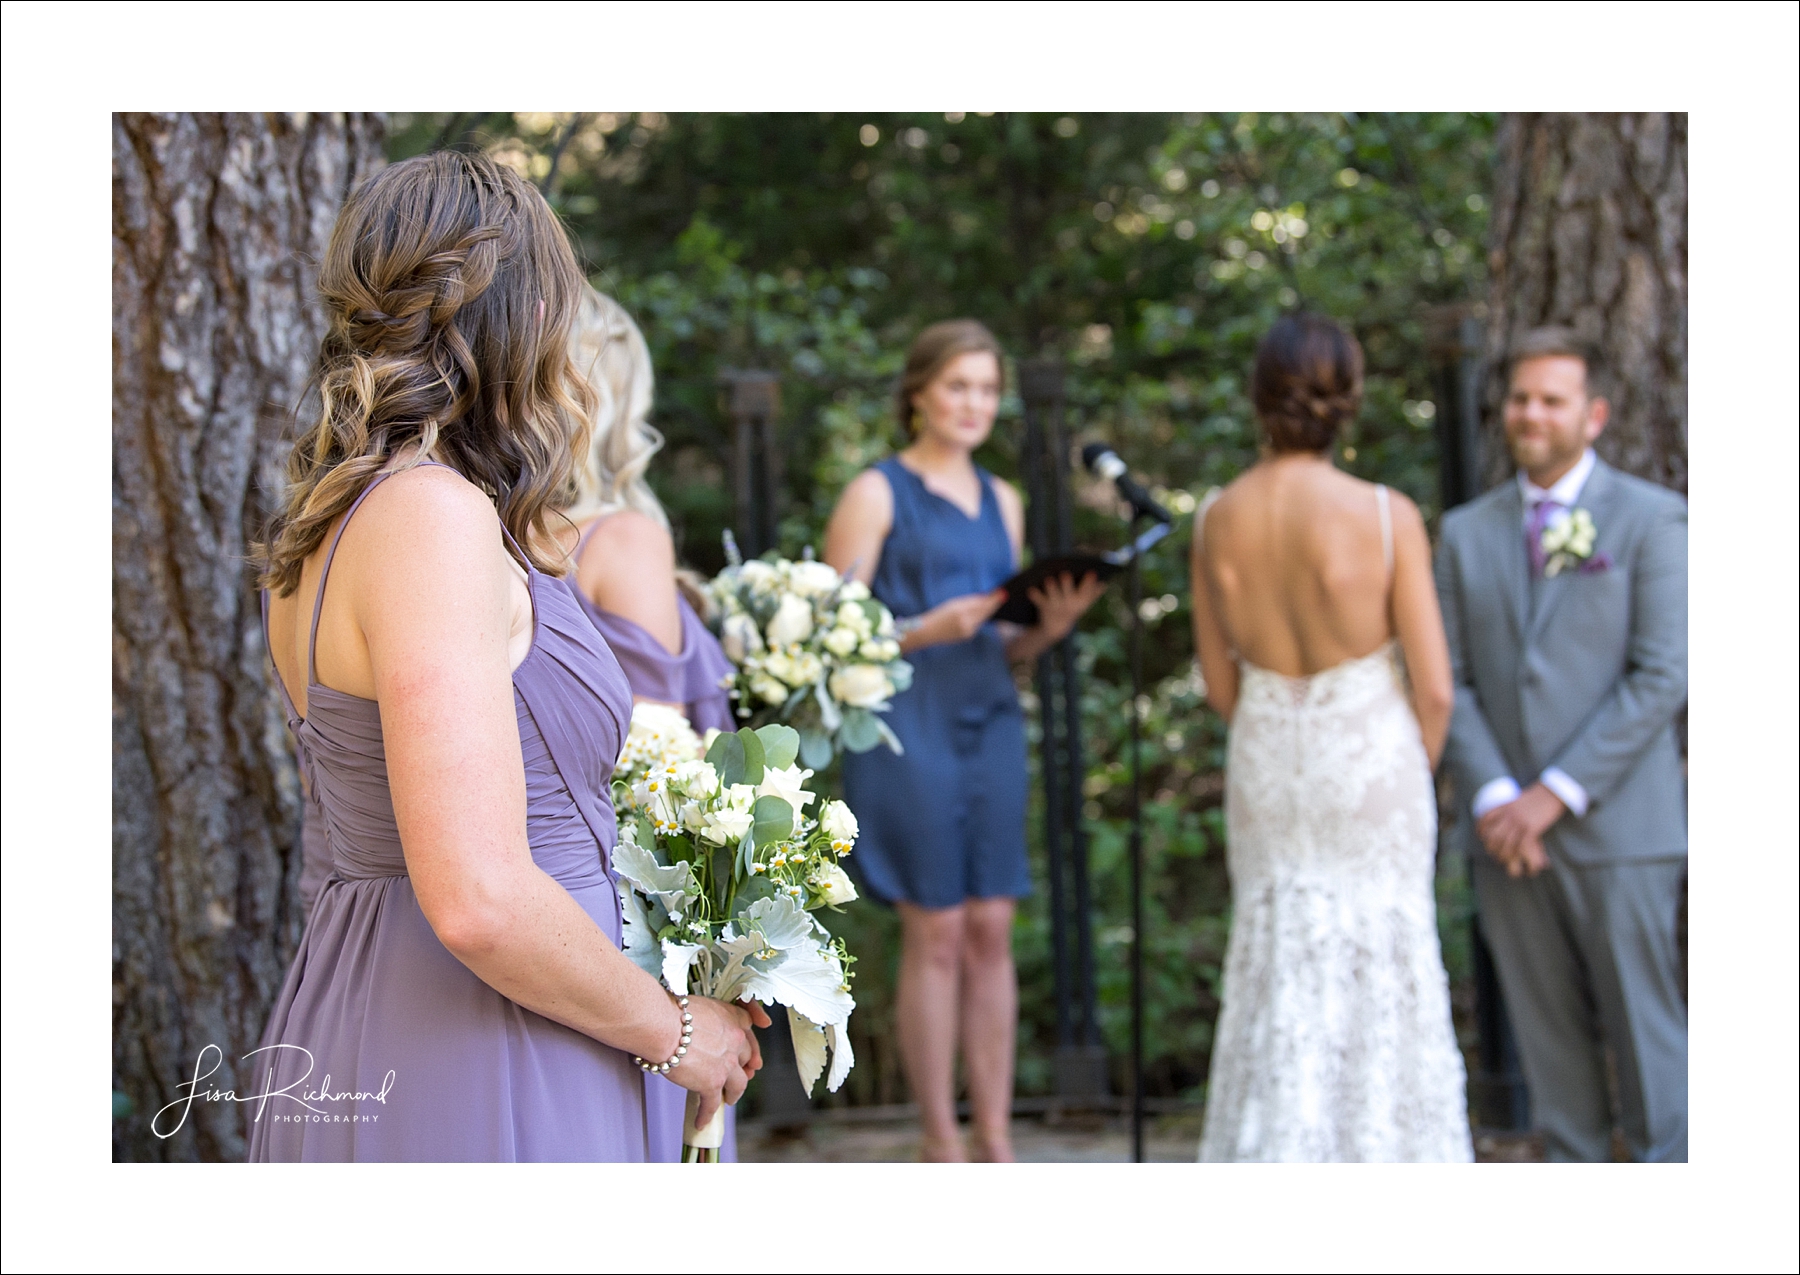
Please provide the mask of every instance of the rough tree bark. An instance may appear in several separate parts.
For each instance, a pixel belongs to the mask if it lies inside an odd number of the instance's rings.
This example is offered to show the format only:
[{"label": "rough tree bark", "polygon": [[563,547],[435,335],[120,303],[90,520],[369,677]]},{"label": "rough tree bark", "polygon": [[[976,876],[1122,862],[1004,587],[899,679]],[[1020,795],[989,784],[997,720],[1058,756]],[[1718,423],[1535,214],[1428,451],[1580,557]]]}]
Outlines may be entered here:
[{"label": "rough tree bark", "polygon": [[[1546,324],[1569,325],[1600,345],[1613,373],[1613,418],[1596,448],[1609,463],[1686,494],[1687,481],[1686,379],[1687,215],[1685,114],[1520,114],[1503,116],[1498,135],[1490,240],[1490,293],[1487,346],[1490,367],[1503,369],[1509,343],[1529,328]],[[1489,379],[1486,452],[1489,482],[1500,481],[1511,469],[1499,430],[1503,384],[1497,375]]]},{"label": "rough tree bark", "polygon": [[209,1084],[248,1089],[240,1057],[254,1046],[298,937],[298,786],[283,718],[267,665],[246,541],[257,533],[279,480],[282,436],[305,385],[324,325],[312,277],[347,189],[380,164],[384,122],[373,116],[131,114],[114,116],[114,251],[113,694],[114,698],[114,1159],[235,1159],[244,1154],[244,1112],[236,1103],[196,1103],[177,1135],[154,1136],[151,1116],[182,1093],[204,1046],[218,1045],[224,1062]]}]

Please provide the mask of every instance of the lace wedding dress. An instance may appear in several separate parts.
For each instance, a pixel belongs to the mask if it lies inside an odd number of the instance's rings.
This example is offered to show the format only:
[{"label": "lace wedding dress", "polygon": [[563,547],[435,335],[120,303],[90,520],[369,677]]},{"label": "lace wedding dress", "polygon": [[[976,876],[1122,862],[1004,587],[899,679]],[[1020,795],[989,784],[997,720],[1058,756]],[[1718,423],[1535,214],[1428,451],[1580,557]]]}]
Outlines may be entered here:
[{"label": "lace wedding dress", "polygon": [[1437,818],[1431,776],[1416,719],[1404,693],[1396,647],[1392,644],[1308,677],[1288,677],[1245,663],[1228,744],[1225,813],[1234,920],[1223,972],[1223,1003],[1215,1037],[1200,1158],[1204,1161],[1467,1161],[1472,1158],[1463,1063],[1454,1038],[1432,893]]}]

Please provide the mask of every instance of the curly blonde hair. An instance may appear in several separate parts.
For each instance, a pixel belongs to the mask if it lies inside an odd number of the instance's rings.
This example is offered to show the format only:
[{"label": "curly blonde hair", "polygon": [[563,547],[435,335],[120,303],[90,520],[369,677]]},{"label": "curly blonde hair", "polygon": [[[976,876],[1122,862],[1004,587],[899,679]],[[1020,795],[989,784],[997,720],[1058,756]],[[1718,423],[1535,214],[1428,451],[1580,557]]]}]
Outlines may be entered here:
[{"label": "curly blonde hair", "polygon": [[262,583],[285,597],[298,585],[303,562],[376,475],[434,458],[449,464],[493,499],[502,522],[533,564],[548,573],[562,570],[546,522],[574,491],[575,456],[584,451],[594,396],[570,359],[568,340],[583,282],[566,234],[540,194],[508,168],[482,156],[440,150],[392,165],[365,182],[348,198],[330,237],[317,284],[330,320],[314,376],[320,402],[318,420],[297,439],[287,465],[288,488],[259,552]]},{"label": "curly blonde hair", "polygon": [[662,435],[647,422],[653,399],[654,374],[646,341],[628,313],[616,301],[583,284],[578,314],[570,336],[571,354],[578,372],[586,379],[595,399],[588,440],[575,471],[576,498],[564,514],[576,524],[629,507],[655,519],[665,530],[670,527],[667,515],[644,476],[650,461],[663,445]]}]

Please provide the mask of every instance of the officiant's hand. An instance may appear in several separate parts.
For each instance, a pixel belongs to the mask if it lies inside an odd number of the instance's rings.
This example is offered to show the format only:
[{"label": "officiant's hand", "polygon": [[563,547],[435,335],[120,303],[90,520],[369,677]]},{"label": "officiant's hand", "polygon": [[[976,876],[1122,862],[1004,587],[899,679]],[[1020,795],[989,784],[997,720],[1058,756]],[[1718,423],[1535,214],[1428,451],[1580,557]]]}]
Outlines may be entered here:
[{"label": "officiant's hand", "polygon": [[693,1036],[679,1066],[663,1074],[682,1087],[701,1095],[695,1125],[704,1129],[722,1102],[733,1105],[741,1098],[749,1080],[762,1065],[759,1044],[750,1026],[769,1027],[772,1021],[760,1003],[733,1004],[694,995],[688,1005],[693,1018]]},{"label": "officiant's hand", "polygon": [[1478,821],[1477,830],[1489,853],[1505,866],[1511,876],[1534,876],[1550,865],[1542,843],[1543,836],[1567,810],[1566,805],[1540,781],[1531,785],[1514,801],[1495,807]]},{"label": "officiant's hand", "polygon": [[903,652],[934,645],[966,641],[975,636],[1006,599],[1005,589],[996,589],[988,592],[963,595],[949,599],[928,610],[918,617],[918,622],[905,632],[901,640]]},{"label": "officiant's hand", "polygon": [[1078,584],[1069,572],[1045,580],[1041,587],[1028,591],[1027,595],[1039,612],[1038,626],[1047,646],[1055,644],[1068,634],[1086,611],[1105,592],[1106,583],[1093,573],[1083,575]]}]

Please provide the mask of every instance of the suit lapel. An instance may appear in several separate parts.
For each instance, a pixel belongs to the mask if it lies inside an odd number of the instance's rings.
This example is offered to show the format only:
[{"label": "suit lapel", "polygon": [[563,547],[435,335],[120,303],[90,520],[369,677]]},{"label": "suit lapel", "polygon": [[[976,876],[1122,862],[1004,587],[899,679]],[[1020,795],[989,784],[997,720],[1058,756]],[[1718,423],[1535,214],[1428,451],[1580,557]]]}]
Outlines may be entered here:
[{"label": "suit lapel", "polygon": [[[1576,499],[1576,507],[1586,509],[1593,518],[1596,528],[1595,555],[1603,551],[1608,539],[1610,500],[1614,486],[1611,470],[1604,462],[1596,461],[1594,468]],[[1538,592],[1532,609],[1527,643],[1534,642],[1541,633],[1559,602],[1574,585],[1580,571],[1579,566],[1568,569],[1555,577],[1536,582]]]},{"label": "suit lapel", "polygon": [[1515,481],[1509,480],[1504,492],[1493,506],[1496,523],[1487,540],[1493,559],[1492,565],[1501,588],[1516,637],[1523,643],[1528,629],[1531,581],[1525,546],[1523,523],[1523,500]]}]

